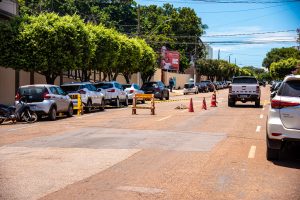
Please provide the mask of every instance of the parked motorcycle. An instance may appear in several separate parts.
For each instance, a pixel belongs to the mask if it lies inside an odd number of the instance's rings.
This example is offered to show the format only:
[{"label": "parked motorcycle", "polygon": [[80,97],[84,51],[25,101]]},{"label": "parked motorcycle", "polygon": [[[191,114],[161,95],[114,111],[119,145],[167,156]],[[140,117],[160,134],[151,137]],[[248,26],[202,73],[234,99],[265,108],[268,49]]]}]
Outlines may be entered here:
[{"label": "parked motorcycle", "polygon": [[30,109],[29,105],[25,102],[26,98],[25,96],[21,98],[20,97],[19,103],[15,106],[17,107],[11,106],[5,106],[7,105],[0,104],[0,123],[1,125],[4,121],[8,121],[10,120],[14,123],[17,121],[24,121],[28,123],[32,123],[37,121],[38,117],[36,113]]}]

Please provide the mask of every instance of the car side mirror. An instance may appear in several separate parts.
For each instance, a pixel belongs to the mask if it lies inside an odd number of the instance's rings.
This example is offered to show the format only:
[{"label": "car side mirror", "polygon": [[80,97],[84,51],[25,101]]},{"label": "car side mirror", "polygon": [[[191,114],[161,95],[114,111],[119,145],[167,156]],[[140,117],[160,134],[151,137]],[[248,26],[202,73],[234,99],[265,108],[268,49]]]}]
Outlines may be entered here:
[{"label": "car side mirror", "polygon": [[274,98],[276,96],[277,92],[278,91],[273,91],[271,94],[271,98]]},{"label": "car side mirror", "polygon": [[99,88],[98,87],[97,92],[101,92],[102,90],[103,89]]}]

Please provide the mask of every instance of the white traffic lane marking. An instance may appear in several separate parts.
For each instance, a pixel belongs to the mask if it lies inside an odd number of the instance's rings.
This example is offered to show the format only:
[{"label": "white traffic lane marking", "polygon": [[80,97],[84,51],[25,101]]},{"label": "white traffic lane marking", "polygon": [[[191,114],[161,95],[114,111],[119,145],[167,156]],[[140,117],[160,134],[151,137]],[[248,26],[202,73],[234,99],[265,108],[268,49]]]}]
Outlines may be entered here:
[{"label": "white traffic lane marking", "polygon": [[263,119],[263,114],[260,114],[260,119]]},{"label": "white traffic lane marking", "polygon": [[39,126],[37,125],[32,125],[28,126],[24,126],[17,128],[7,130],[9,131],[9,132],[23,129],[34,127]]},{"label": "white traffic lane marking", "polygon": [[251,159],[255,158],[256,146],[251,146],[251,147],[248,154],[248,158],[252,158]]},{"label": "white traffic lane marking", "polygon": [[257,126],[256,131],[256,132],[260,132],[261,128],[261,126]]},{"label": "white traffic lane marking", "polygon": [[169,116],[162,118],[156,121],[162,121],[167,119],[173,116],[170,115]]}]

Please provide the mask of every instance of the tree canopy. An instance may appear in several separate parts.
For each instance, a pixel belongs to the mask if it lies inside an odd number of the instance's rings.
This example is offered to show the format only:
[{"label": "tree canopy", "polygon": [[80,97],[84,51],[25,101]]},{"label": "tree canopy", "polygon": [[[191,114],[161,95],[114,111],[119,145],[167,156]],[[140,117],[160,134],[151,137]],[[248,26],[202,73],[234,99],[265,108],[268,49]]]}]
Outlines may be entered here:
[{"label": "tree canopy", "polygon": [[287,58],[289,59],[285,59],[278,61],[280,62],[273,62],[270,67],[270,74],[273,79],[276,79],[281,80],[287,75],[292,74],[292,70],[293,72],[300,63],[300,60],[293,58]]}]

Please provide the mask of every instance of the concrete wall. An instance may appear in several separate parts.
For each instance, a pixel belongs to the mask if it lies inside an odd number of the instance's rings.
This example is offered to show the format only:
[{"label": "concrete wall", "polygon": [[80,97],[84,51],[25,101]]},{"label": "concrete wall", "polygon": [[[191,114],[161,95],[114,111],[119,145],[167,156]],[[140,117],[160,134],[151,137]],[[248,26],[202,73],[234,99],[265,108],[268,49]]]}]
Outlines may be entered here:
[{"label": "concrete wall", "polygon": [[5,104],[12,105],[14,100],[15,94],[15,71],[11,69],[0,67],[0,104]]},{"label": "concrete wall", "polygon": [[[8,68],[0,67],[0,104],[4,104],[11,105],[14,103],[15,91],[15,70]],[[193,76],[189,74],[180,74],[169,72],[163,71],[158,69],[150,81],[160,81],[163,73],[163,76],[165,85],[169,85],[169,78],[172,77],[176,79],[176,83],[175,88],[177,89],[178,87],[183,88],[184,84]],[[30,72],[20,71],[19,81],[19,85],[21,86],[30,84]],[[45,84],[46,82],[45,77],[37,73],[34,73],[34,84]],[[122,84],[126,84],[125,78],[121,75],[117,76],[117,81]],[[131,83],[139,83],[138,79],[137,74],[133,74],[131,78]],[[71,82],[75,80],[70,78],[64,77],[64,82]],[[55,80],[55,84],[58,85],[60,84],[59,77]],[[96,76],[96,81],[100,80],[99,72]],[[91,80],[94,80],[94,76],[92,73]],[[143,83],[140,81],[140,85]]]}]

